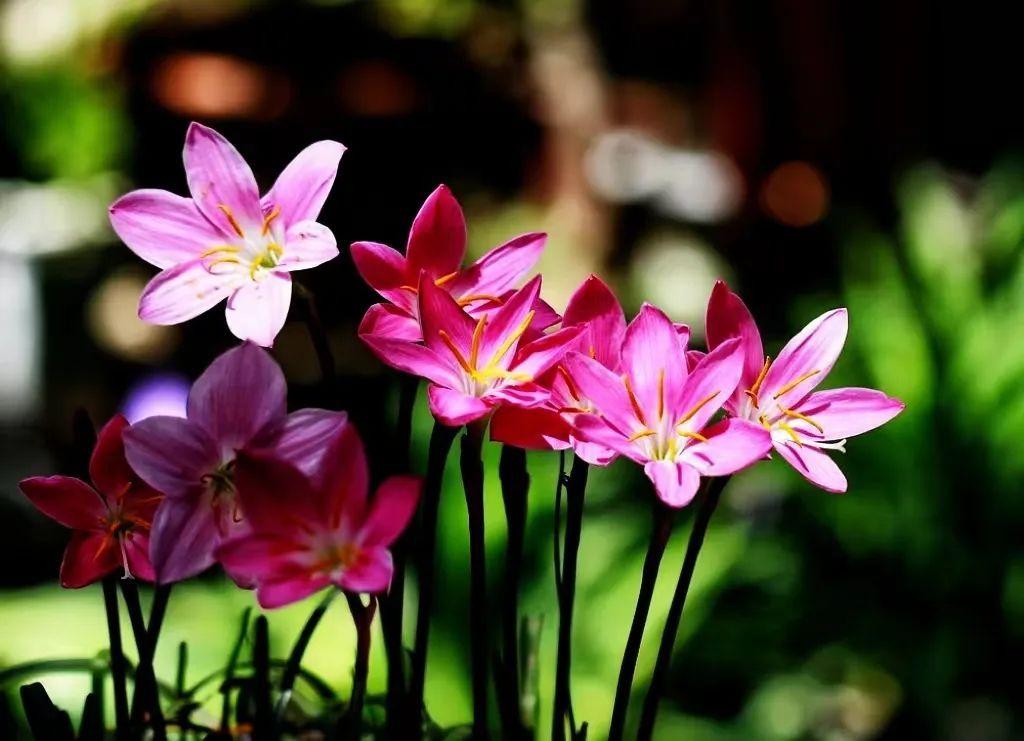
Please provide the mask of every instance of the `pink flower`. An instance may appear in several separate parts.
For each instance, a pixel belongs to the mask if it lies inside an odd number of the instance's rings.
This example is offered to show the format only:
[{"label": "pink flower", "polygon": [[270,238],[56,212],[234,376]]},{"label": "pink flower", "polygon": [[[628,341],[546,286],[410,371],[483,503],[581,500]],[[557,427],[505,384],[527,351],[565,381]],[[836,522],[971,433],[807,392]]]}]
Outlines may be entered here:
[{"label": "pink flower", "polygon": [[503,404],[528,407],[540,405],[546,401],[548,392],[533,381],[561,358],[566,348],[579,334],[579,328],[568,328],[527,341],[524,337],[534,320],[541,284],[539,275],[514,294],[497,310],[474,319],[425,273],[421,277],[417,294],[419,315],[424,343],[379,335],[362,335],[363,339],[381,360],[396,369],[429,379],[428,398],[431,412],[446,425],[459,426],[489,415],[493,409]]},{"label": "pink flower", "polygon": [[847,309],[836,309],[819,316],[787,343],[774,361],[765,357],[759,332],[746,306],[722,281],[715,284],[707,310],[707,339],[710,348],[739,339],[743,349],[743,369],[737,390],[729,401],[728,410],[735,417],[761,424],[770,433],[774,449],[810,482],[827,491],[840,493],[846,490],[848,481],[826,450],[845,450],[846,438],[866,432],[889,421],[903,410],[904,403],[877,390],[862,388],[844,388],[813,392],[832,368],[844,345],[848,326]]},{"label": "pink flower", "polygon": [[151,554],[159,582],[173,582],[193,576],[214,563],[214,549],[223,538],[246,529],[246,518],[236,496],[235,461],[240,450],[260,450],[288,462],[308,474],[318,470],[329,438],[346,422],[345,413],[308,409],[286,414],[286,385],[283,373],[267,352],[248,342],[219,356],[193,384],[188,398],[187,417],[153,416],[139,422],[124,435],[127,460],[143,479],[166,495],[153,522]]},{"label": "pink flower", "polygon": [[591,412],[573,417],[574,432],[583,439],[605,446],[643,465],[660,498],[671,507],[683,507],[695,496],[701,476],[722,476],[736,472],[764,456],[771,447],[770,437],[760,425],[731,418],[707,428],[709,421],[730,396],[739,381],[743,357],[739,340],[728,341],[701,359],[691,371],[687,367],[686,338],[659,309],[646,304],[626,330],[619,357],[621,375],[590,356],[575,352],[566,355],[565,366],[569,377],[590,404]]},{"label": "pink flower", "polygon": [[153,324],[177,324],[195,317],[227,298],[226,318],[230,331],[241,339],[269,347],[286,320],[291,296],[291,271],[314,267],[338,255],[334,234],[316,219],[333,184],[344,146],[334,141],[319,141],[304,149],[283,171],[270,191],[261,199],[253,173],[238,151],[218,132],[193,122],[185,136],[184,163],[191,199],[160,190],[147,189],[130,192],[110,206],[110,219],[117,234],[139,257],[162,269],[140,296],[139,317]]},{"label": "pink flower", "polygon": [[[467,268],[461,268],[466,250],[466,224],[459,204],[446,186],[441,185],[427,198],[413,222],[404,256],[392,248],[375,242],[357,242],[351,245],[351,254],[363,279],[389,303],[372,305],[366,314],[359,328],[360,335],[370,334],[410,340],[422,340],[418,317],[419,304],[417,297],[422,272],[436,286],[441,287],[475,318],[482,312],[493,310],[504,302],[508,293],[538,261],[547,237],[541,233],[526,233],[492,250]],[[537,329],[544,329],[559,321],[546,305],[535,306]]]},{"label": "pink flower", "polygon": [[122,435],[129,427],[127,420],[119,414],[109,421],[100,432],[88,467],[93,487],[76,478],[64,476],[34,477],[23,480],[19,485],[22,491],[40,511],[74,532],[65,552],[60,574],[61,585],[66,588],[79,588],[97,581],[116,569],[123,568],[125,576],[153,581],[154,573],[148,554],[150,523],[162,495],[137,477],[126,462]]},{"label": "pink flower", "polygon": [[363,446],[353,426],[346,423],[331,445],[329,453],[324,456],[322,470],[311,478],[272,455],[241,453],[237,465],[238,490],[251,525],[249,533],[228,539],[217,549],[217,558],[229,573],[243,574],[255,579],[258,602],[267,609],[295,602],[331,584],[350,592],[377,593],[388,590],[393,570],[389,546],[401,534],[415,511],[422,484],[418,477],[396,476],[384,481],[368,504],[368,472]]}]

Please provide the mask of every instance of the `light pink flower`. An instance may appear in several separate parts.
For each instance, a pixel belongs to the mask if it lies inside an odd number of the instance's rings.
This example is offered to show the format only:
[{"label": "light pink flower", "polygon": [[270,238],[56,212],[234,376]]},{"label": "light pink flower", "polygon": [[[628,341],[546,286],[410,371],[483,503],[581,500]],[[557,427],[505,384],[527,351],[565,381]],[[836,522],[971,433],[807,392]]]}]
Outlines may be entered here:
[{"label": "light pink flower", "polygon": [[389,546],[401,534],[415,511],[422,485],[418,477],[398,476],[384,480],[368,504],[368,472],[363,446],[353,426],[347,423],[335,437],[317,475],[307,476],[275,456],[258,453],[241,453],[237,465],[238,490],[251,526],[249,533],[228,539],[217,549],[217,557],[227,571],[254,579],[259,603],[267,609],[295,602],[332,584],[351,593],[378,593],[388,590],[393,570]]},{"label": "light pink flower", "polygon": [[346,421],[345,413],[314,409],[286,413],[286,385],[283,373],[267,352],[248,342],[219,356],[192,385],[187,406],[187,418],[156,416],[138,422],[125,433],[125,447],[128,461],[145,481],[166,495],[157,511],[152,528],[151,555],[160,583],[178,581],[199,573],[214,563],[213,553],[220,540],[247,527],[244,510],[239,506],[234,473],[236,457],[241,450],[262,450],[312,474],[320,465],[328,441]]},{"label": "light pink flower", "polygon": [[[493,249],[467,268],[461,267],[466,251],[466,225],[461,207],[446,186],[440,185],[424,202],[411,227],[405,255],[388,246],[373,242],[357,242],[351,245],[351,253],[357,268],[364,280],[388,302],[370,306],[360,326],[359,333],[411,340],[422,340],[418,319],[419,303],[417,299],[421,273],[448,293],[475,318],[500,306],[508,298],[508,293],[537,263],[546,241],[546,234],[527,233]],[[534,329],[543,330],[558,322],[559,317],[541,302],[535,308]]]},{"label": "light pink flower", "polygon": [[473,320],[451,295],[423,273],[418,290],[418,309],[424,343],[378,335],[362,335],[363,339],[381,360],[397,369],[429,380],[428,399],[432,414],[446,425],[459,426],[489,415],[494,408],[504,404],[529,407],[544,404],[549,393],[534,381],[563,356],[566,348],[579,334],[580,328],[568,328],[528,341],[524,337],[533,322],[541,285],[540,275],[514,294],[497,310]]},{"label": "light pink flower", "polygon": [[110,207],[110,219],[117,234],[139,257],[162,269],[141,294],[138,316],[153,324],[177,324],[195,317],[227,298],[226,320],[232,333],[241,339],[269,347],[286,320],[291,296],[291,271],[314,267],[338,255],[334,234],[316,220],[332,186],[345,147],[334,141],[319,141],[304,149],[283,171],[270,191],[261,199],[253,173],[238,151],[218,132],[193,122],[188,129],[184,150],[184,163],[191,199],[160,190],[144,189],[127,193]]},{"label": "light pink flower", "polygon": [[79,588],[95,582],[118,568],[123,568],[125,575],[152,581],[155,575],[149,558],[150,526],[161,495],[138,477],[126,462],[122,435],[130,427],[125,417],[117,415],[100,430],[89,464],[89,472],[93,487],[76,478],[64,476],[34,477],[23,480],[19,485],[22,491],[41,512],[73,531],[62,562],[60,574],[61,585],[66,588]]},{"label": "light pink flower", "polygon": [[728,341],[699,360],[691,372],[687,363],[686,338],[658,308],[646,304],[626,330],[620,353],[618,373],[587,354],[569,352],[564,362],[569,377],[589,403],[591,412],[573,417],[574,434],[593,443],[603,445],[642,465],[660,498],[671,507],[683,507],[695,496],[701,476],[722,476],[736,472],[764,456],[771,447],[770,437],[760,425],[733,419],[707,427],[712,417],[733,393],[742,371],[742,349],[738,340]]},{"label": "light pink flower", "polygon": [[815,319],[785,345],[775,360],[765,357],[759,331],[746,305],[720,280],[713,289],[707,312],[707,335],[709,347],[740,340],[743,350],[743,369],[740,382],[728,405],[728,411],[738,418],[758,423],[770,432],[774,449],[810,482],[827,491],[841,493],[847,489],[847,479],[826,451],[833,450],[845,451],[846,439],[875,428],[889,421],[903,410],[904,403],[877,390],[862,388],[843,388],[814,392],[835,364],[845,342],[848,326],[847,309],[835,309]]}]

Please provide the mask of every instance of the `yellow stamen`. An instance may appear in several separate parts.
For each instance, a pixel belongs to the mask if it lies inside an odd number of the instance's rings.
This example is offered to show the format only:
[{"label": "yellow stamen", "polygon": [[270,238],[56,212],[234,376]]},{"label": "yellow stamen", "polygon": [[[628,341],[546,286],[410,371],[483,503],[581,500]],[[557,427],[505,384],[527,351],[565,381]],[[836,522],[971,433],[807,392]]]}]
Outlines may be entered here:
[{"label": "yellow stamen", "polygon": [[491,294],[484,294],[470,294],[462,297],[457,300],[457,304],[460,306],[465,306],[476,301],[489,301],[497,303],[501,303],[501,298]]},{"label": "yellow stamen", "polygon": [[271,224],[280,214],[280,210],[279,206],[275,205],[274,206],[270,213],[264,217],[261,233],[264,236],[268,234]]},{"label": "yellow stamen", "polygon": [[520,383],[532,382],[533,378],[530,374],[523,372],[519,372],[504,370],[491,366],[483,369],[474,371],[472,375],[476,380],[498,379],[511,380]]},{"label": "yellow stamen", "polygon": [[665,370],[662,368],[659,374],[658,389],[658,417],[660,421],[664,416],[665,396],[664,392]]},{"label": "yellow stamen", "polygon": [[816,428],[818,432],[824,434],[823,427],[813,419],[801,413],[791,409],[784,409],[781,410],[787,416],[801,420]]},{"label": "yellow stamen", "polygon": [[760,423],[766,430],[770,430],[771,426],[767,419],[766,414],[761,414],[758,419]]},{"label": "yellow stamen", "polygon": [[767,356],[761,370],[754,383],[749,390],[753,394],[756,396],[767,374],[771,364],[771,358]]},{"label": "yellow stamen", "polygon": [[683,437],[695,439],[701,442],[708,442],[708,438],[699,433],[691,431],[683,430],[677,430],[678,434]]},{"label": "yellow stamen", "polygon": [[479,350],[482,339],[483,332],[487,322],[487,315],[483,315],[477,322],[473,332],[472,336],[469,360],[469,365],[473,368],[477,368]]},{"label": "yellow stamen", "polygon": [[649,429],[645,429],[634,434],[628,438],[628,442],[634,442],[641,439],[657,434],[656,431]]},{"label": "yellow stamen", "polygon": [[475,373],[474,368],[470,366],[465,358],[453,342],[448,334],[445,330],[439,330],[438,333],[443,342],[444,342],[464,371],[472,375]]},{"label": "yellow stamen", "polygon": [[787,392],[791,390],[804,381],[812,377],[820,372],[819,370],[814,370],[806,373],[795,379],[784,386],[773,395],[773,399],[777,400],[778,399]]},{"label": "yellow stamen", "polygon": [[242,248],[230,245],[218,245],[206,250],[199,255],[200,259],[205,258],[220,253],[238,254]]},{"label": "yellow stamen", "polygon": [[589,355],[592,359],[596,359],[596,350],[595,348],[592,344],[589,348]]},{"label": "yellow stamen", "polygon": [[400,286],[400,290],[404,290],[409,291],[415,294],[419,292],[417,286],[407,285]]},{"label": "yellow stamen", "polygon": [[668,440],[667,457],[670,461],[671,460],[675,459],[677,452],[677,438],[673,437]]},{"label": "yellow stamen", "polygon": [[450,281],[459,275],[459,271],[454,271],[439,278],[434,281],[436,286],[441,286]]},{"label": "yellow stamen", "polygon": [[710,394],[703,399],[677,422],[676,427],[682,425],[694,417],[702,408],[716,397],[720,393],[716,391]]},{"label": "yellow stamen", "polygon": [[647,422],[639,403],[632,388],[628,374],[623,374],[622,379],[635,415],[640,422],[646,427],[648,426]]},{"label": "yellow stamen", "polygon": [[229,207],[224,204],[218,204],[217,208],[222,211],[235,232],[240,238],[244,238],[244,234],[238,222]]},{"label": "yellow stamen", "polygon": [[535,311],[529,311],[520,324],[505,340],[492,357],[488,364],[488,367],[495,366],[527,330],[534,318]]},{"label": "yellow stamen", "polygon": [[793,440],[798,446],[803,447],[803,445],[799,437],[793,428],[786,423],[781,421],[775,423],[782,429],[788,433]]},{"label": "yellow stamen", "polygon": [[220,264],[240,264],[240,260],[236,257],[223,257],[212,261],[206,265],[206,269],[210,271],[216,266]]}]

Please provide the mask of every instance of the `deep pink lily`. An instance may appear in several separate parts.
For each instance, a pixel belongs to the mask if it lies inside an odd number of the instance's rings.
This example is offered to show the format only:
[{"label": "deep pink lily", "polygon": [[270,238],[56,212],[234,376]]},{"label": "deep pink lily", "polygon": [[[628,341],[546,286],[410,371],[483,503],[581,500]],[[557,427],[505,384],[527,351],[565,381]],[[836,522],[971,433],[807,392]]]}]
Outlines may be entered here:
[{"label": "deep pink lily", "polygon": [[542,405],[549,393],[534,381],[563,356],[566,348],[580,333],[580,328],[567,328],[526,342],[524,337],[533,322],[541,285],[540,275],[518,290],[497,310],[474,319],[450,295],[424,273],[418,288],[419,313],[424,343],[377,335],[362,335],[363,339],[381,360],[397,369],[429,380],[428,398],[431,411],[437,419],[448,426],[459,426],[484,417],[503,404],[527,407]]},{"label": "deep pink lily", "polygon": [[[421,340],[418,295],[421,273],[448,293],[476,319],[482,313],[493,311],[507,300],[509,291],[536,265],[546,241],[546,235],[541,233],[523,234],[493,249],[467,268],[461,267],[466,251],[466,224],[460,205],[446,186],[440,185],[424,202],[411,227],[405,255],[386,245],[373,242],[357,242],[351,245],[351,253],[357,268],[364,280],[388,302],[370,306],[360,326],[359,333],[410,340]],[[558,318],[544,303],[535,307],[534,328],[543,330],[557,322]]]},{"label": "deep pink lily", "polygon": [[214,563],[214,551],[220,540],[247,528],[245,513],[236,496],[235,461],[240,450],[262,450],[310,474],[317,471],[331,436],[346,422],[345,413],[314,409],[286,413],[286,382],[280,369],[266,351],[251,343],[246,343],[219,356],[193,384],[188,398],[187,417],[153,416],[138,422],[125,433],[125,446],[128,462],[146,482],[167,495],[155,515],[152,533],[151,555],[160,583],[179,581],[197,574]]},{"label": "deep pink lily", "polygon": [[740,298],[720,280],[713,289],[706,316],[708,345],[712,348],[738,338],[743,348],[743,370],[737,390],[730,400],[728,409],[735,417],[758,423],[770,432],[774,449],[810,482],[827,491],[841,493],[848,489],[845,476],[826,451],[837,450],[844,452],[847,438],[869,431],[889,421],[904,409],[903,402],[874,389],[848,388],[814,391],[833,367],[845,342],[848,326],[847,310],[842,308],[827,312],[811,322],[785,345],[775,360],[765,357],[759,331],[749,311]]},{"label": "deep pink lily", "polygon": [[251,526],[248,533],[228,539],[217,549],[217,558],[228,572],[255,580],[258,603],[267,609],[298,601],[332,584],[353,593],[379,593],[388,590],[394,570],[389,547],[405,528],[415,511],[422,485],[420,478],[399,475],[385,480],[368,503],[368,469],[362,443],[353,425],[345,424],[335,436],[318,474],[310,478],[275,455],[241,452],[237,465],[237,488]]},{"label": "deep pink lily", "polygon": [[641,464],[660,498],[671,507],[683,507],[695,496],[701,476],[722,476],[736,472],[763,457],[771,447],[770,436],[760,425],[732,418],[707,427],[711,419],[733,393],[742,372],[742,348],[738,340],[727,341],[701,359],[691,371],[687,366],[686,339],[662,311],[646,303],[634,321],[627,327],[621,349],[619,374],[584,353],[572,352],[566,356],[565,367],[573,383],[589,401],[591,411],[573,416],[574,432],[581,438],[611,449]]},{"label": "deep pink lily", "polygon": [[332,186],[345,146],[333,141],[319,141],[304,149],[283,171],[270,191],[261,199],[253,173],[238,151],[217,131],[193,122],[186,133],[184,163],[191,199],[153,188],[133,191],[118,199],[110,208],[111,223],[119,236],[138,256],[163,270],[148,284],[140,299],[139,317],[153,324],[178,324],[199,315],[227,298],[226,318],[230,331],[239,338],[269,347],[286,320],[291,296],[291,271],[314,267],[338,255],[334,234],[316,220]]},{"label": "deep pink lily", "polygon": [[76,478],[64,476],[34,477],[23,480],[19,485],[22,491],[41,512],[73,531],[62,562],[60,574],[61,585],[66,588],[79,588],[95,582],[118,568],[124,569],[124,576],[153,581],[154,573],[149,556],[150,526],[161,495],[138,477],[126,462],[122,435],[130,425],[122,415],[111,419],[100,432],[89,463],[89,470],[92,486]]}]

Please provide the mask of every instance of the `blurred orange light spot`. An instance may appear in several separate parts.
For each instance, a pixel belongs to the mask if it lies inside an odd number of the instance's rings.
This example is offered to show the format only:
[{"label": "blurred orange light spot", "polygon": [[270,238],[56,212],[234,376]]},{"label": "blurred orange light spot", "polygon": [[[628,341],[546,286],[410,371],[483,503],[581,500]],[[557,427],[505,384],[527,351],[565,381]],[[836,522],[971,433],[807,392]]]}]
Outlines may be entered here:
[{"label": "blurred orange light spot", "polygon": [[761,204],[765,211],[774,219],[789,226],[804,227],[816,223],[826,214],[829,204],[829,189],[825,178],[819,169],[809,163],[801,161],[792,161],[781,164],[768,175],[761,188]]},{"label": "blurred orange light spot", "polygon": [[185,116],[213,118],[239,118],[272,119],[284,112],[290,97],[290,90],[287,79],[257,64],[232,56],[207,53],[179,53],[168,56],[157,66],[151,81],[153,97],[164,107]]},{"label": "blurred orange light spot", "polygon": [[337,94],[344,111],[358,116],[377,117],[391,117],[409,115],[420,103],[415,81],[405,72],[389,62],[374,60],[355,63],[341,72],[338,79]]}]

